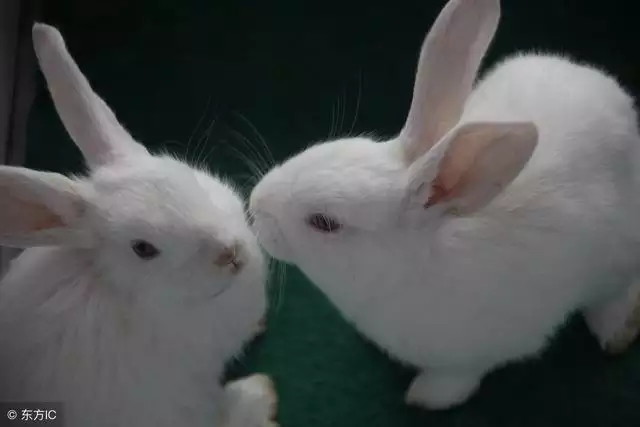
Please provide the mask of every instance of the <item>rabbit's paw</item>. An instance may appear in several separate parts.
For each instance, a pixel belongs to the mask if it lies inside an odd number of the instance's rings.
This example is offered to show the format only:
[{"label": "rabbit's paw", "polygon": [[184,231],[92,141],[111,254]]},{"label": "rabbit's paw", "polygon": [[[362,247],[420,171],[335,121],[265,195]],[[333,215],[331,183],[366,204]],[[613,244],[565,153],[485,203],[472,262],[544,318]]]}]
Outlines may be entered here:
[{"label": "rabbit's paw", "polygon": [[482,377],[477,375],[464,373],[452,372],[448,372],[429,371],[426,373],[422,373],[414,379],[406,396],[406,403],[410,405],[419,406],[426,409],[437,410],[443,410],[448,409],[463,403],[478,389]]},{"label": "rabbit's paw", "polygon": [[228,420],[223,427],[277,427],[277,423],[274,421],[277,410],[277,396],[273,382],[267,375],[257,374],[230,383],[226,386],[225,391],[227,399],[228,409]]},{"label": "rabbit's paw", "polygon": [[586,321],[593,334],[594,334],[605,351],[611,354],[619,354],[625,351],[636,339],[640,333],[640,281],[637,281],[625,291],[616,297],[597,306],[588,309],[585,313]]}]

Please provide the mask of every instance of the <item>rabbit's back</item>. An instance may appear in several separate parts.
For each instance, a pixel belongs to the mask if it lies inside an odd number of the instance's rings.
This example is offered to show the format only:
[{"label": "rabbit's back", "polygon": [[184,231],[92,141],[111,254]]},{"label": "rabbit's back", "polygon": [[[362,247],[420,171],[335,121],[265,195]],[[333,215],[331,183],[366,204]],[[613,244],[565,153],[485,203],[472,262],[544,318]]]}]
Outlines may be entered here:
[{"label": "rabbit's back", "polygon": [[634,101],[614,78],[592,66],[581,64],[559,56],[527,54],[520,54],[503,61],[481,79],[466,105],[463,121],[490,120],[533,121],[538,129],[539,143],[528,164],[494,205],[492,213],[500,216],[500,211],[527,210],[538,216],[553,215],[560,225],[564,220],[582,222],[589,230],[611,232],[640,239],[635,223],[640,213],[640,139]]},{"label": "rabbit's back", "polygon": [[[640,214],[640,144],[633,101],[613,79],[592,68],[575,64],[559,57],[524,55],[505,60],[479,82],[466,107],[462,121],[533,121],[539,130],[539,143],[530,161],[518,177],[486,208],[471,216],[455,219],[442,225],[435,236],[421,236],[436,248],[425,255],[420,277],[429,278],[415,304],[405,298],[397,305],[398,313],[413,313],[403,317],[415,319],[422,317],[418,350],[406,352],[422,356],[411,362],[438,364],[516,358],[536,352],[570,313],[629,285],[640,251],[640,228],[636,225]],[[438,327],[430,325],[448,325],[446,334]],[[407,247],[419,247],[419,242],[407,242]],[[402,344],[394,342],[389,348],[401,348]]]},{"label": "rabbit's back", "polygon": [[494,120],[503,121],[533,121],[538,130],[540,140],[528,167],[523,174],[562,169],[576,179],[576,174],[587,172],[592,177],[594,170],[611,171],[610,166],[621,166],[630,161],[637,167],[640,150],[636,112],[633,100],[613,77],[590,65],[581,64],[569,59],[553,55],[519,54],[505,60],[487,72],[477,85],[466,104],[462,121]]}]

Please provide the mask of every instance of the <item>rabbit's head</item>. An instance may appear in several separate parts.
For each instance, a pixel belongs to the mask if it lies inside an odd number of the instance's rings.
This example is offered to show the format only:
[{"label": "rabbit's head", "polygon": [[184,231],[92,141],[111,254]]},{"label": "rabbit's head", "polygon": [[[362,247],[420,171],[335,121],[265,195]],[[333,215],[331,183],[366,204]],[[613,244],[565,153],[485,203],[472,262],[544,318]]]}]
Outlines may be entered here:
[{"label": "rabbit's head", "polygon": [[537,142],[537,129],[532,123],[497,122],[465,123],[461,121],[466,101],[473,88],[481,62],[497,28],[500,13],[499,0],[451,0],[443,9],[423,43],[416,75],[412,102],[406,123],[397,137],[388,141],[376,141],[366,138],[349,138],[318,144],[291,158],[265,175],[252,192],[250,206],[258,239],[272,256],[298,265],[313,276],[340,283],[358,281],[379,281],[387,273],[397,276],[397,270],[404,270],[413,253],[428,253],[429,235],[453,216],[473,215],[490,202],[517,176],[529,159]]},{"label": "rabbit's head", "polygon": [[259,303],[263,305],[264,263],[260,250],[247,224],[243,202],[232,186],[207,173],[166,155],[152,155],[126,131],[106,104],[92,89],[68,52],[62,36],[52,27],[36,23],[33,33],[36,54],[56,108],[67,131],[81,151],[91,172],[87,177],[70,178],[59,174],[12,167],[0,167],[0,244],[17,247],[54,246],[74,252],[97,281],[127,294],[165,297],[171,301],[192,297],[196,300],[223,294],[234,287],[251,288]]}]

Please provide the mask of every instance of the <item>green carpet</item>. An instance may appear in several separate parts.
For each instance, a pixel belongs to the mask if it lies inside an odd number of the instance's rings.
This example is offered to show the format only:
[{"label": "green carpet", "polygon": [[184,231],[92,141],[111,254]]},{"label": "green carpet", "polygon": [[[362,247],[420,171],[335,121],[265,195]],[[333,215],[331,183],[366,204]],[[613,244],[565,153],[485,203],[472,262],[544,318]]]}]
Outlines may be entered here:
[{"label": "green carpet", "polygon": [[[281,1],[269,2],[194,0],[114,0],[107,2],[61,0],[46,3],[45,21],[59,26],[80,66],[134,136],[153,149],[167,148],[194,161],[206,161],[211,167],[244,182],[251,172],[234,150],[256,159],[244,139],[259,147],[256,127],[279,162],[315,141],[334,136],[373,131],[384,137],[398,132],[409,104],[416,57],[422,38],[444,1],[349,2],[343,3]],[[389,360],[345,323],[325,298],[295,269],[289,267],[284,284],[275,278],[271,285],[273,300],[267,333],[248,350],[247,357],[232,367],[231,376],[259,370],[274,377],[280,397],[279,418],[282,427],[560,427],[640,427],[640,343],[621,358],[603,357],[578,317],[567,326],[541,360],[517,364],[490,375],[478,396],[460,409],[435,414],[404,407],[403,396],[413,373]],[[515,49],[561,50],[608,68],[629,88],[640,95],[640,68],[637,24],[628,1],[608,1],[605,9],[597,1],[503,0],[503,22],[487,63]],[[30,117],[27,160],[30,167],[67,172],[81,171],[80,157],[59,122],[40,80],[38,95]]]}]

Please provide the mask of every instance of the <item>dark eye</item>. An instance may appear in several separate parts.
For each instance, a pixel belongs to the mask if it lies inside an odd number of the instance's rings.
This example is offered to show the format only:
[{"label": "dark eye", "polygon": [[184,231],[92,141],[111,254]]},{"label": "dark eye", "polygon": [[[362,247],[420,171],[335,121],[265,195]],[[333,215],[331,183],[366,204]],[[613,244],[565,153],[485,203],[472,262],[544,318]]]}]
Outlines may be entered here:
[{"label": "dark eye", "polygon": [[153,259],[158,256],[160,252],[155,246],[150,243],[143,240],[137,240],[132,242],[132,248],[136,255],[142,259],[147,260]]},{"label": "dark eye", "polygon": [[318,230],[322,232],[329,233],[339,231],[342,227],[342,225],[332,218],[322,214],[313,214],[308,217],[307,221],[309,225]]}]

